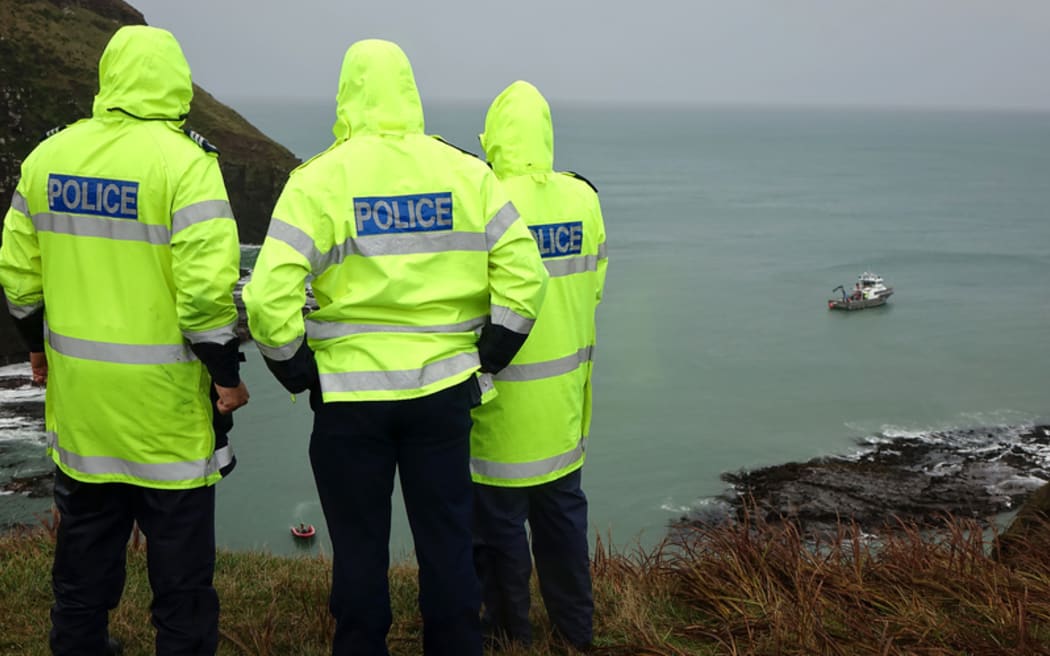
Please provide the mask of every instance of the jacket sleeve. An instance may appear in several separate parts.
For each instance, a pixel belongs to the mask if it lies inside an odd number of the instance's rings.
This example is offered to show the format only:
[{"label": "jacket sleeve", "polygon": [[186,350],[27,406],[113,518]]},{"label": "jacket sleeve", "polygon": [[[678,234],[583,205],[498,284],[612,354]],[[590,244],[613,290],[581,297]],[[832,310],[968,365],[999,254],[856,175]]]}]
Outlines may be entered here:
[{"label": "jacket sleeve", "polygon": [[545,294],[548,276],[535,242],[513,204],[509,200],[494,174],[488,173],[483,185],[483,193],[488,220],[486,224],[486,235],[489,251],[490,319],[483,328],[477,344],[482,373],[497,373],[510,363],[527,338],[537,317]]},{"label": "jacket sleeve", "polygon": [[10,207],[4,219],[2,240],[0,244],[0,284],[3,288],[8,309],[15,321],[16,327],[30,351],[38,352],[44,349],[43,328],[43,296],[41,255],[35,227],[32,223],[23,185],[20,181],[13,195]]},{"label": "jacket sleeve", "polygon": [[239,384],[238,343],[236,332],[237,312],[232,293],[239,276],[239,246],[238,233],[216,156],[202,155],[194,160],[179,180],[173,202],[171,247],[173,280],[176,290],[176,307],[181,331],[195,353],[207,367],[215,383],[229,388]]},{"label": "jacket sleeve", "polygon": [[[594,210],[593,214],[597,229],[597,251],[595,299],[595,310],[603,298],[608,262],[605,226],[598,198],[595,194],[594,201]],[[584,391],[584,402],[582,414],[582,437],[588,437],[590,430],[593,406],[592,404],[593,388],[592,382],[593,360],[596,348],[596,330],[591,334],[590,345],[590,356],[586,365],[587,369]],[[596,319],[591,325],[596,325]]]},{"label": "jacket sleeve", "polygon": [[605,285],[608,261],[605,226],[599,202],[596,195],[594,211],[597,223],[598,233],[597,258],[597,279],[596,299],[599,304],[603,298],[604,289]]},{"label": "jacket sleeve", "polygon": [[293,173],[278,201],[249,283],[245,287],[243,296],[252,335],[270,370],[284,387],[294,393],[315,388],[319,381],[314,357],[305,340],[305,326],[302,311],[306,298],[305,287],[307,278],[319,263],[320,251],[316,244],[318,238],[314,203],[310,196],[302,192]]}]

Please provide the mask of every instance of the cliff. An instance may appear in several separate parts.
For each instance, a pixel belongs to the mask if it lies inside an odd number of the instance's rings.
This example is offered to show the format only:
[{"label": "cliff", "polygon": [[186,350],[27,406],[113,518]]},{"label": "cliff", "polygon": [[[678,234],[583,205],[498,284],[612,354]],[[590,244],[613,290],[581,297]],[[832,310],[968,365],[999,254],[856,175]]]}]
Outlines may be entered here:
[{"label": "cliff", "polygon": [[[111,35],[123,24],[146,24],[141,13],[120,0],[0,0],[0,223],[17,182],[21,162],[49,129],[89,116],[97,84],[97,62]],[[268,138],[237,113],[196,85],[188,126],[206,136],[221,152],[220,161],[243,243],[261,243],[272,208],[288,173],[299,161],[290,151]],[[5,309],[0,307],[0,362],[17,355],[23,347],[14,333]]]}]

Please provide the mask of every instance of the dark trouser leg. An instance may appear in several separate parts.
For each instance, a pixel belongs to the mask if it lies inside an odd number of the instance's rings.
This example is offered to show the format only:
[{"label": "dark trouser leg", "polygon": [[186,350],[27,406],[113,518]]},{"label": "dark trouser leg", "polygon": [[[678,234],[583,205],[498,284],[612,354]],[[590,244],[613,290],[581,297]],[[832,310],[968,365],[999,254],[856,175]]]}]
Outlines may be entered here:
[{"label": "dark trouser leg", "polygon": [[591,643],[593,635],[593,602],[589,562],[589,548],[587,536],[587,500],[581,488],[582,470],[578,469],[562,478],[531,489],[529,523],[532,530],[533,548],[541,593],[550,618],[556,629],[573,645],[582,646]]},{"label": "dark trouser leg", "polygon": [[136,518],[146,538],[148,572],[153,595],[151,610],[153,624],[156,629],[156,655],[161,656],[205,656],[215,654],[218,643],[219,600],[213,585],[215,561],[215,488],[211,486],[185,490],[163,490],[138,488]]},{"label": "dark trouser leg", "polygon": [[398,429],[398,463],[400,478],[420,571],[420,603],[424,626],[424,653],[430,656],[480,656],[482,652],[479,617],[480,593],[473,564],[471,531],[473,490],[469,471],[470,395],[469,381],[426,397],[399,402]]},{"label": "dark trouser leg", "polygon": [[337,624],[332,653],[337,656],[387,656],[386,636],[392,621],[388,582],[391,497],[395,467],[395,450],[388,426],[389,418],[397,406],[392,402],[338,402],[317,405],[310,447],[310,457],[319,496],[333,546],[333,579],[329,606]]},{"label": "dark trouser leg", "polygon": [[109,610],[115,608],[119,602],[125,582],[126,547],[133,523],[133,487],[115,483],[95,484],[78,482],[58,470],[55,481],[54,498],[60,517],[52,576],[52,584],[55,600],[51,613],[50,647],[55,656],[67,655],[88,656],[105,654]]},{"label": "dark trouser leg", "polygon": [[530,594],[529,585],[532,567],[532,562],[525,525],[529,508],[529,488],[512,488],[475,484],[475,563],[481,584],[484,609],[482,620],[483,631],[497,639],[511,640],[527,645],[531,643],[531,626],[529,620]]}]

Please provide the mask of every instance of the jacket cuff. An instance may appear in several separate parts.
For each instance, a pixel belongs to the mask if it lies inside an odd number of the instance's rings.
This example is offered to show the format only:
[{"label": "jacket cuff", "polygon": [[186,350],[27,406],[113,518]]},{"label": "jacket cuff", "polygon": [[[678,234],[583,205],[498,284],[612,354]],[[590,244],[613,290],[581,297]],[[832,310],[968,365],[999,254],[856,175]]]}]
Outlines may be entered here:
[{"label": "jacket cuff", "polygon": [[208,370],[214,383],[222,387],[237,387],[240,383],[239,368],[240,356],[238,339],[234,338],[222,345],[208,342],[203,342],[189,345],[193,352],[202,362]]},{"label": "jacket cuff", "polygon": [[264,361],[271,372],[287,391],[291,393],[299,393],[309,389],[318,389],[320,385],[319,374],[313,352],[304,339],[293,356],[286,360],[275,360],[268,357],[264,354]]},{"label": "jacket cuff", "polygon": [[526,341],[528,334],[518,333],[499,325],[488,322],[483,328],[477,343],[478,353],[482,372],[496,374],[508,365]]}]

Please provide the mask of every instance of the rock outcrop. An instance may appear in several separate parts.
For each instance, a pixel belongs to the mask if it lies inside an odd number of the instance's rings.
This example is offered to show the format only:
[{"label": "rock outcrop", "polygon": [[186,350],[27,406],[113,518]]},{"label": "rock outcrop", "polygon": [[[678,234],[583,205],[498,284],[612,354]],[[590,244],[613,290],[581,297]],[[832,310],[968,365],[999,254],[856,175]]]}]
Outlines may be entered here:
[{"label": "rock outcrop", "polygon": [[[97,62],[111,35],[124,24],[146,24],[143,15],[122,0],[0,0],[0,218],[6,212],[23,160],[49,129],[89,116],[97,84]],[[195,95],[186,125],[206,136],[221,152],[220,161],[243,243],[260,243],[265,233],[271,210],[290,170],[299,160],[288,150],[265,136],[238,114],[195,85]],[[24,349],[0,303],[0,362],[21,357]]]},{"label": "rock outcrop", "polygon": [[1033,491],[1050,480],[1050,464],[1047,460],[1047,449],[1050,445],[1050,425],[992,427],[938,431],[915,437],[879,437],[865,445],[863,451],[853,456],[821,457],[802,463],[791,463],[725,474],[721,477],[733,487],[719,499],[678,521],[682,525],[723,521],[747,511],[761,515],[767,521],[791,520],[816,533],[833,531],[838,521],[854,521],[865,531],[876,532],[899,521],[935,526],[946,514],[986,522],[1020,507],[1031,495],[1034,500],[1028,510],[1021,512],[1012,532],[1022,537],[1037,529],[1050,511],[1050,487],[1033,496]]}]

